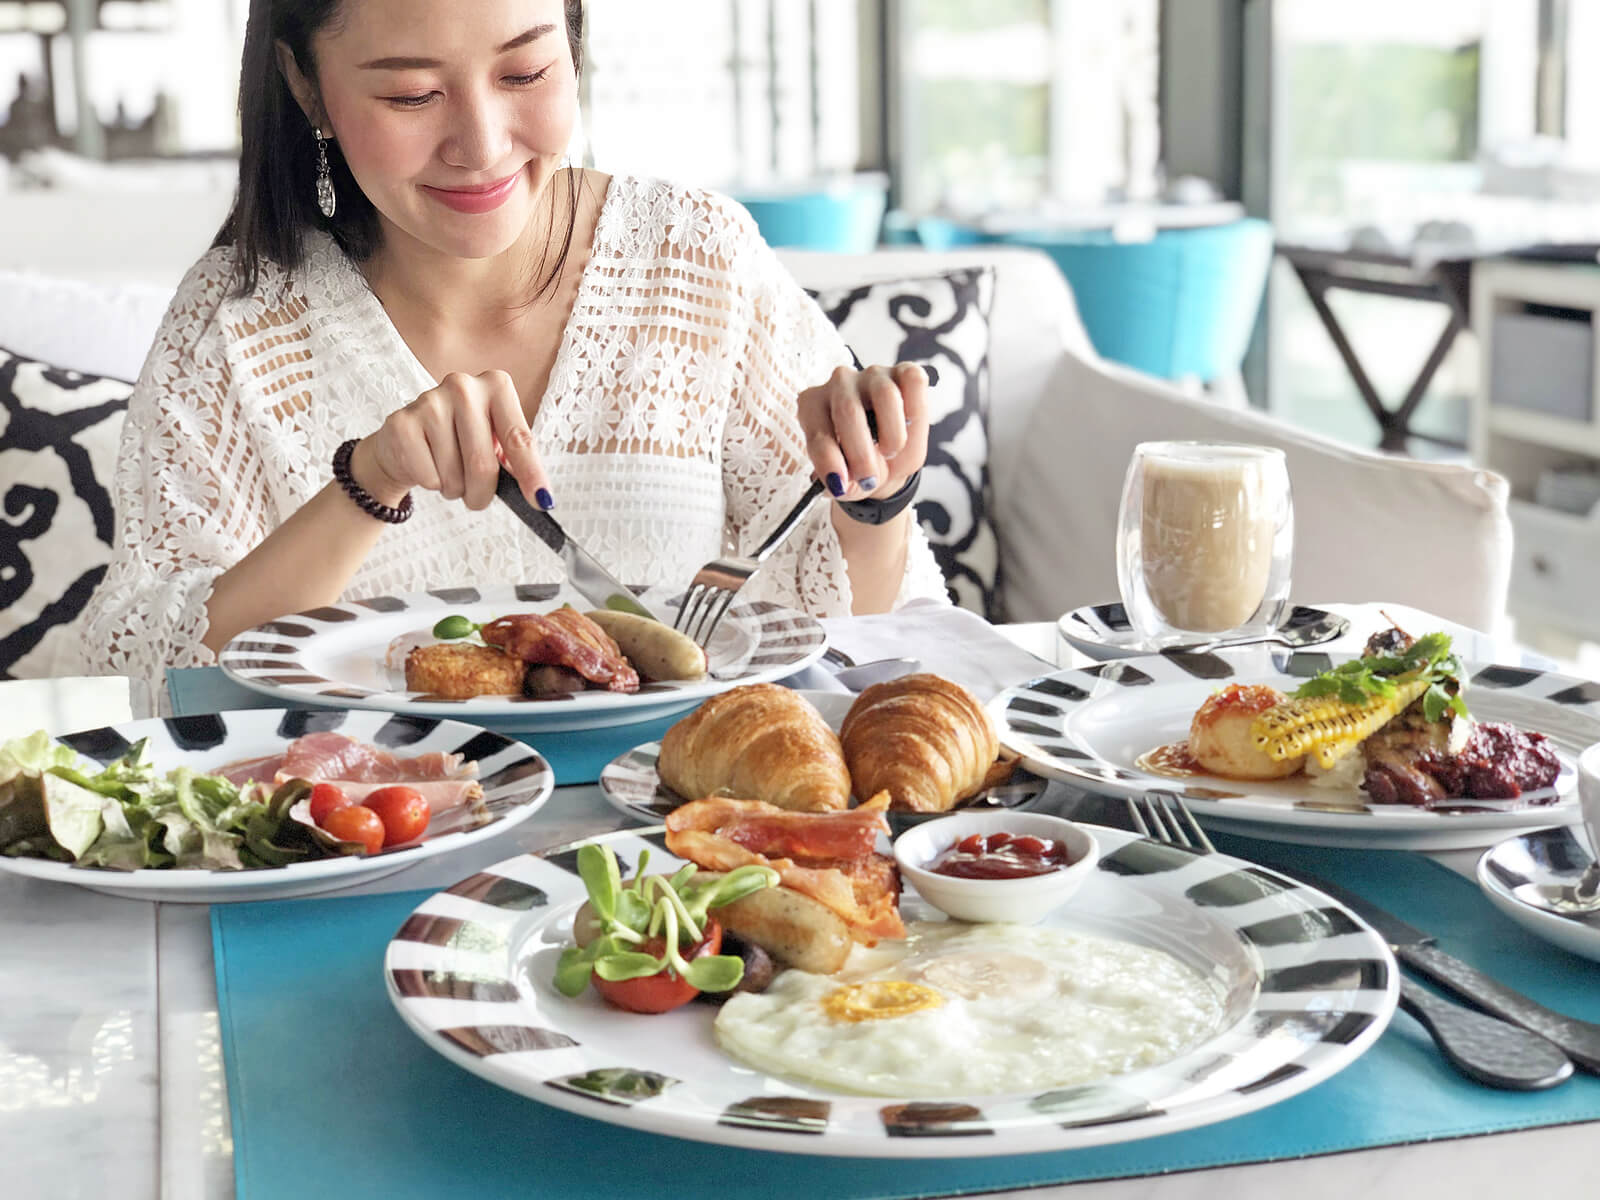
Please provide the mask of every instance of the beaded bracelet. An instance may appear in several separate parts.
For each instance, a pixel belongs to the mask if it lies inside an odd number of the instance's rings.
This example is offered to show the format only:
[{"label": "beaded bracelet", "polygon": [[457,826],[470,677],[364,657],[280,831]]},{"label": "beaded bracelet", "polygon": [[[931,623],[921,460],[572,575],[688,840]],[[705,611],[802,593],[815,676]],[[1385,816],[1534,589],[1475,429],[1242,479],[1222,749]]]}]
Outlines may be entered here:
[{"label": "beaded bracelet", "polygon": [[876,525],[884,524],[902,512],[915,498],[920,481],[920,467],[896,493],[881,499],[869,498],[852,501],[838,501],[839,506],[851,519],[861,523]]},{"label": "beaded bracelet", "polygon": [[398,506],[384,505],[355,481],[349,469],[354,450],[360,439],[352,438],[342,443],[335,451],[332,463],[333,477],[353,502],[369,515],[380,521],[392,524],[402,523],[411,517],[414,507],[411,495],[408,491]]}]

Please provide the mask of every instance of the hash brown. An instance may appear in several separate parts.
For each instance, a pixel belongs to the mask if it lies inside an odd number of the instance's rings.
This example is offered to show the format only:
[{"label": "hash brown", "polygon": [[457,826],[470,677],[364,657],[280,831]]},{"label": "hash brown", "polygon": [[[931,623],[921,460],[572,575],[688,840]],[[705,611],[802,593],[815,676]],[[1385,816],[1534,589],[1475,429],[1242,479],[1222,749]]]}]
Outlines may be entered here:
[{"label": "hash brown", "polygon": [[406,687],[411,691],[426,693],[447,699],[466,699],[481,695],[518,695],[523,692],[526,664],[507,655],[497,648],[473,643],[449,642],[416,647],[407,654],[404,664]]}]

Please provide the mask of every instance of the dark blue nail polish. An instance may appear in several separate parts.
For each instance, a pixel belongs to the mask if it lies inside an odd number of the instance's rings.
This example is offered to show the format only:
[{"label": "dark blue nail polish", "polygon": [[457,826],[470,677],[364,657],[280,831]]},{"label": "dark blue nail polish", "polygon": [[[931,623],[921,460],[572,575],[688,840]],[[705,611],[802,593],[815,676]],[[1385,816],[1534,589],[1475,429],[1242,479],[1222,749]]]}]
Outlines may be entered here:
[{"label": "dark blue nail polish", "polygon": [[875,489],[877,485],[877,481],[875,476],[868,476],[862,478],[859,482],[861,489],[865,492],[869,492]]},{"label": "dark blue nail polish", "polygon": [[836,497],[842,496],[846,490],[844,482],[840,475],[837,472],[829,473],[826,479],[827,486],[831,494]]},{"label": "dark blue nail polish", "polygon": [[550,491],[546,488],[541,487],[536,491],[535,498],[537,504],[540,509],[547,511],[551,509],[555,506],[555,501]]}]

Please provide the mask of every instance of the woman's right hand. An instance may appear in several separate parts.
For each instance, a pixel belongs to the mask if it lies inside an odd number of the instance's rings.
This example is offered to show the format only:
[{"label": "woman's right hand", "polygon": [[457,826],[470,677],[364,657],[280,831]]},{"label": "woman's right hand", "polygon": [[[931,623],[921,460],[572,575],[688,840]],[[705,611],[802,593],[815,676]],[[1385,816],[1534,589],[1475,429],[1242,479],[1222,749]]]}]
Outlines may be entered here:
[{"label": "woman's right hand", "polygon": [[474,375],[452,373],[411,403],[391,414],[377,431],[359,442],[352,457],[351,472],[356,482],[384,504],[395,505],[413,486],[436,492],[448,500],[462,499],[471,510],[485,510],[495,499],[501,461],[517,479],[525,496],[542,510],[554,507],[549,483],[513,381],[505,371],[491,370]]}]

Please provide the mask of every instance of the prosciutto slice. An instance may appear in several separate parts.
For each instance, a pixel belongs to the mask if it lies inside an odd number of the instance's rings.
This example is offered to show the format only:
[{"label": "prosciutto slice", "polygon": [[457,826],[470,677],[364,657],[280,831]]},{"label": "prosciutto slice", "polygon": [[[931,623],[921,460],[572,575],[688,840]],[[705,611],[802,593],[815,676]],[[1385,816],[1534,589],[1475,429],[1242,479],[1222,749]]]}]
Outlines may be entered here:
[{"label": "prosciutto slice", "polygon": [[683,804],[666,818],[666,842],[670,851],[708,870],[729,871],[746,864],[765,865],[778,872],[781,885],[811,897],[834,911],[850,928],[855,939],[871,946],[880,938],[903,938],[907,933],[898,911],[899,878],[893,860],[873,850],[879,833],[889,830],[885,816],[889,795],[881,793],[851,811],[813,813],[785,810],[763,802],[714,797]]},{"label": "prosciutto slice", "polygon": [[276,782],[302,777],[311,781],[366,782],[377,784],[470,778],[476,775],[476,763],[463,763],[460,755],[441,752],[432,752],[413,757],[398,757],[383,750],[336,732],[319,732],[303,736],[290,745],[274,777]]}]

